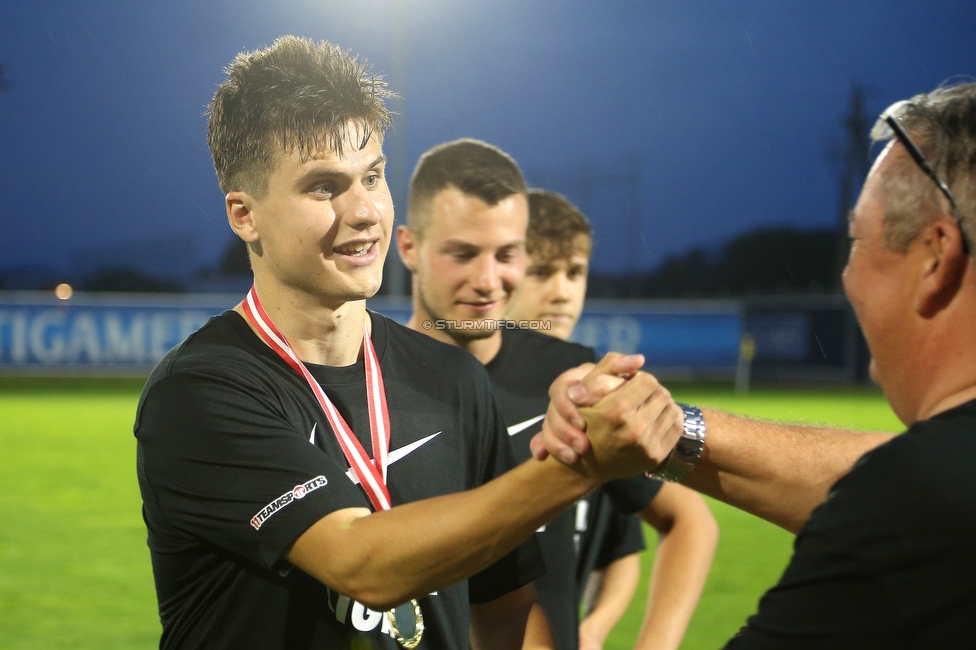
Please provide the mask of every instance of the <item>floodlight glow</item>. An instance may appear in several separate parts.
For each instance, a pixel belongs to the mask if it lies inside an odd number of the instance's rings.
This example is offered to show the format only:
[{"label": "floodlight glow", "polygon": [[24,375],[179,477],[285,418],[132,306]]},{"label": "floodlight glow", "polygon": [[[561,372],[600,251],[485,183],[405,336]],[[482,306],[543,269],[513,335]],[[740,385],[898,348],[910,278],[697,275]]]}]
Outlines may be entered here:
[{"label": "floodlight glow", "polygon": [[67,300],[71,298],[73,294],[73,289],[70,284],[65,283],[61,283],[55,287],[54,292],[56,297],[61,300]]}]

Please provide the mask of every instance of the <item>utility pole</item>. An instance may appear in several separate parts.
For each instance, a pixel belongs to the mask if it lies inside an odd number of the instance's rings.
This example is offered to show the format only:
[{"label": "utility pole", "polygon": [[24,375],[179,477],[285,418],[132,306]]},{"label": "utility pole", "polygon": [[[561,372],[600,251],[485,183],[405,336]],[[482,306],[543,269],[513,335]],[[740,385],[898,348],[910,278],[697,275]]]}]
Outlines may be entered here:
[{"label": "utility pole", "polygon": [[9,91],[11,87],[11,83],[5,76],[6,67],[4,64],[0,64],[0,93]]},{"label": "utility pole", "polygon": [[[842,164],[837,226],[837,244],[834,274],[836,281],[835,290],[842,291],[841,274],[849,253],[848,214],[853,208],[870,166],[870,148],[868,120],[864,105],[866,91],[862,86],[854,85],[850,92],[847,115],[843,122],[846,134],[846,145],[840,153]],[[845,318],[843,350],[845,379],[852,383],[859,379],[859,350],[862,346],[860,329],[852,309],[848,308]]]},{"label": "utility pole", "polygon": [[632,176],[627,186],[629,190],[630,234],[630,277],[628,297],[633,298],[641,298],[643,293],[641,263],[642,248],[646,246],[642,230],[641,205],[640,198],[641,176],[641,158],[635,153],[629,158],[627,168]]},{"label": "utility pole", "polygon": [[[400,114],[395,121],[392,129],[388,178],[394,181],[397,188],[401,188],[394,197],[399,224],[405,224],[407,202],[408,174],[406,157],[407,139],[407,118],[403,100],[407,89],[408,68],[407,63],[408,50],[407,33],[409,14],[405,0],[394,0],[391,27],[392,89],[400,95]],[[407,270],[400,258],[394,231],[391,235],[391,240],[384,271],[384,293],[396,297],[410,295]]]},{"label": "utility pole", "polygon": [[[616,297],[625,298],[640,298],[642,294],[642,257],[646,244],[642,234],[641,191],[642,168],[640,155],[634,153],[615,162],[600,165],[601,169],[610,171],[595,171],[593,164],[587,160],[582,161],[574,171],[563,174],[554,173],[550,170],[526,175],[527,179],[543,188],[564,193],[592,223],[596,238],[600,238],[603,224],[615,223],[616,227],[623,229],[625,242],[618,244],[622,252],[623,268],[617,277],[619,281],[619,292]],[[608,209],[608,198],[616,199]],[[613,192],[616,196],[608,197],[607,192]]]},{"label": "utility pole", "polygon": [[867,175],[870,165],[870,144],[868,134],[868,121],[864,106],[866,91],[864,87],[855,84],[850,91],[847,116],[843,120],[846,137],[845,147],[838,152],[842,165],[837,221],[838,243],[835,265],[836,290],[841,290],[840,275],[849,253],[848,230],[848,214],[855,204],[861,187]]}]

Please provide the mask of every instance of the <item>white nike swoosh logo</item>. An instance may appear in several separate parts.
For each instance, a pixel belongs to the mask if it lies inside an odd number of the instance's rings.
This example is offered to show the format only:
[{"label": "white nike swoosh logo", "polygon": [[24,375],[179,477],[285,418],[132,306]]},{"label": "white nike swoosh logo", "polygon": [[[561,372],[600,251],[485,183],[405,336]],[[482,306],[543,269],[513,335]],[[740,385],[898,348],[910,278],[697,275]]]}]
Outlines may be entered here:
[{"label": "white nike swoosh logo", "polygon": [[507,431],[510,436],[513,436],[517,434],[545,418],[545,414],[543,414],[529,419],[517,424],[508,427]]},{"label": "white nike swoosh logo", "polygon": [[[388,466],[400,460],[434,438],[442,433],[442,430],[409,444],[396,450],[391,451],[388,456]],[[360,481],[351,467],[346,473],[347,477],[355,484],[359,484]]]},{"label": "white nike swoosh logo", "polygon": [[318,423],[314,423],[310,434],[309,441],[310,443],[315,444],[315,431]]}]

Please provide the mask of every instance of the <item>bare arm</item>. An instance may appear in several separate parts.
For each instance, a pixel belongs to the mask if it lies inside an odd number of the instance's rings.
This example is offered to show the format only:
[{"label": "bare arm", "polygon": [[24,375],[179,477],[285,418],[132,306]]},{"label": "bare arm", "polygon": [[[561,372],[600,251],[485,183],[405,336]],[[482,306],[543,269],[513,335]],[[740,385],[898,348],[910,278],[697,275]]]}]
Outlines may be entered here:
[{"label": "bare arm", "polygon": [[[879,432],[865,433],[841,429],[772,423],[740,417],[705,408],[705,421],[708,429],[703,455],[685,481],[686,485],[752,514],[759,516],[792,532],[797,532],[809,518],[813,508],[825,499],[830,486],[846,473],[860,456],[892,438],[892,434]],[[551,453],[564,462],[572,462],[590,446],[580,424],[578,405],[593,404],[615,387],[605,371],[595,369],[582,380],[568,372],[560,376],[551,388],[552,404],[541,434],[533,442],[532,447],[538,458]],[[571,397],[569,387],[579,384]],[[644,440],[654,441],[652,435]]]},{"label": "bare arm", "polygon": [[706,503],[698,494],[680,485],[665,483],[658,494],[640,514],[643,520],[656,529],[659,539],[651,576],[645,617],[635,646],[636,650],[669,650],[678,648],[703,590],[719,537],[719,529]]},{"label": "bare arm", "polygon": [[580,650],[600,650],[607,636],[626,611],[636,590],[640,577],[640,558],[635,552],[618,559],[606,566],[604,570],[591,574],[591,578],[597,578],[599,582],[593,607],[581,623],[579,631],[580,641]]},{"label": "bare arm", "polygon": [[767,520],[795,533],[805,524],[814,508],[825,500],[829,489],[865,453],[894,437],[891,433],[853,431],[835,428],[782,424],[749,419],[710,409],[703,409],[708,430],[703,455],[685,481],[688,486]]},{"label": "bare arm", "polygon": [[536,603],[531,608],[526,627],[526,631],[522,646],[522,650],[554,650],[556,646],[549,622],[540,604]]},{"label": "bare arm", "polygon": [[475,490],[400,505],[390,510],[371,513],[366,509],[346,509],[334,512],[320,520],[299,537],[288,556],[289,561],[320,581],[374,609],[383,610],[410,599],[420,597],[477,573],[530,537],[537,528],[598,484],[581,469],[567,472],[556,463],[531,460]]},{"label": "bare arm", "polygon": [[535,602],[534,587],[530,584],[489,602],[470,606],[470,638],[472,650],[517,650],[521,648],[525,637],[527,620]]},{"label": "bare arm", "polygon": [[301,535],[288,554],[289,561],[320,581],[374,609],[385,609],[444,587],[480,571],[527,539],[535,530],[593,488],[611,478],[630,475],[658,465],[673,441],[660,443],[657,457],[647,455],[644,439],[653,431],[675,431],[677,418],[670,396],[649,374],[641,373],[596,407],[581,409],[591,435],[592,453],[585,455],[579,465],[568,468],[551,458],[543,462],[531,460],[477,489],[406,504],[371,515],[367,509],[353,508],[330,513]]}]

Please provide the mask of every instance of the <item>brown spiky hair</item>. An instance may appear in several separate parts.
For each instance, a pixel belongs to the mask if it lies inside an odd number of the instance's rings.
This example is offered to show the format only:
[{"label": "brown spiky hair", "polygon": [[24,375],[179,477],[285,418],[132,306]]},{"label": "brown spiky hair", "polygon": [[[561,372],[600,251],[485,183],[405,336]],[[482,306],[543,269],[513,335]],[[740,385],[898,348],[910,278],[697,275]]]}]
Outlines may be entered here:
[{"label": "brown spiky hair", "polygon": [[551,261],[559,259],[570,259],[574,254],[583,253],[588,259],[592,250],[592,230],[586,216],[563,195],[540,189],[532,188],[528,190],[529,208],[529,218],[526,242],[527,253],[535,261]]},{"label": "brown spiky hair", "polygon": [[225,71],[228,77],[218,88],[208,108],[208,142],[220,187],[224,193],[242,190],[261,198],[266,194],[270,175],[280,154],[297,151],[304,161],[321,152],[335,152],[341,156],[349,122],[361,124],[359,147],[363,147],[374,133],[381,137],[392,126],[392,116],[384,101],[394,96],[380,76],[372,75],[368,63],[331,43],[284,35],[267,48],[238,54]]}]

